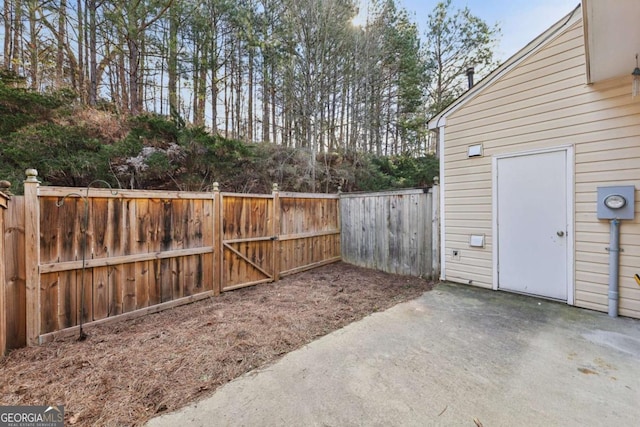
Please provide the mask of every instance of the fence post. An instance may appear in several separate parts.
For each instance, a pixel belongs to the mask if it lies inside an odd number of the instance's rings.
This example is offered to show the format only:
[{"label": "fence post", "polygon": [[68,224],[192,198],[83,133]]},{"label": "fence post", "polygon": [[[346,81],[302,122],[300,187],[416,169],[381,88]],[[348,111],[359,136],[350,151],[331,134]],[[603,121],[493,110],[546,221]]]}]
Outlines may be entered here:
[{"label": "fence post", "polygon": [[432,220],[432,280],[439,280],[441,268],[440,259],[440,198],[439,177],[434,177],[434,183],[432,187],[432,210],[431,214]]},{"label": "fence post", "polygon": [[39,182],[37,179],[37,170],[33,169],[26,169],[26,178],[24,185],[25,217],[25,255],[26,277],[26,330],[27,346],[39,345],[39,340],[41,321],[40,304],[40,277],[39,273],[40,251],[40,213],[38,197]]},{"label": "fence post", "polygon": [[214,198],[213,215],[213,220],[212,224],[213,228],[213,244],[214,248],[213,261],[213,287],[214,295],[219,295],[222,291],[223,269],[223,256],[224,252],[222,230],[222,197],[218,182],[214,182],[213,185]]},{"label": "fence post", "polygon": [[[7,348],[7,320],[6,291],[6,277],[5,261],[0,264],[0,358],[2,358],[6,352]],[[8,196],[3,192],[7,191],[8,187],[3,185],[7,181],[0,181],[0,190],[3,190],[0,194],[0,259],[6,260],[5,246],[4,242],[5,230],[4,212],[7,207]]]},{"label": "fence post", "polygon": [[280,246],[279,242],[280,230],[280,222],[281,212],[278,183],[272,183],[273,206],[272,239],[273,267],[272,265],[273,273],[273,280],[278,282],[280,271]]},{"label": "fence post", "polygon": [[336,201],[337,204],[336,209],[337,214],[336,222],[337,228],[340,233],[338,238],[339,242],[339,249],[340,261],[344,261],[342,257],[342,239],[343,235],[342,230],[342,194],[343,194],[342,190],[342,186],[338,186],[337,191],[337,195],[338,197]]}]

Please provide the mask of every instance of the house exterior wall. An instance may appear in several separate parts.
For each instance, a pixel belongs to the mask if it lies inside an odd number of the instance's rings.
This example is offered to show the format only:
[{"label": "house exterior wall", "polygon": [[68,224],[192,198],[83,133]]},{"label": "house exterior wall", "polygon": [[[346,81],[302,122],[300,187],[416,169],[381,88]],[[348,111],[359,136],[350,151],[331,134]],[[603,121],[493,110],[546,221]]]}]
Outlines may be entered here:
[{"label": "house exterior wall", "polygon": [[[640,99],[631,99],[631,77],[586,86],[583,23],[579,20],[446,117],[444,163],[445,262],[445,275],[447,280],[491,288],[493,284],[492,156],[570,145],[574,147],[575,158],[574,243],[575,305],[607,312],[609,222],[596,219],[596,195],[598,186],[615,185],[640,185]],[[621,223],[620,290],[619,311],[621,315],[640,318],[640,287],[635,283],[634,274],[640,274],[640,192],[636,191],[636,220]],[[470,234],[486,234],[485,248],[469,248]],[[468,145],[483,143],[484,157],[467,158]],[[459,260],[452,256],[454,249],[459,250]]]}]

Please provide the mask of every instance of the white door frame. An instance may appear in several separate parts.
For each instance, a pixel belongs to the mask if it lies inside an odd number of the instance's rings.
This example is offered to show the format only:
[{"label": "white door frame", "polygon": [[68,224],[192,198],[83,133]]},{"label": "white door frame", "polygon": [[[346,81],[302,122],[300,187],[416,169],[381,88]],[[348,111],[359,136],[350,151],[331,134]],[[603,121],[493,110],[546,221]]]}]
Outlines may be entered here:
[{"label": "white door frame", "polygon": [[498,289],[498,212],[497,163],[499,159],[563,151],[566,152],[566,167],[567,221],[567,243],[566,247],[567,253],[567,305],[574,305],[575,295],[575,287],[574,278],[575,270],[574,249],[575,241],[574,224],[575,220],[574,211],[575,187],[574,186],[574,145],[563,145],[545,149],[531,150],[505,154],[497,154],[492,157],[492,230],[493,286],[494,291]]}]

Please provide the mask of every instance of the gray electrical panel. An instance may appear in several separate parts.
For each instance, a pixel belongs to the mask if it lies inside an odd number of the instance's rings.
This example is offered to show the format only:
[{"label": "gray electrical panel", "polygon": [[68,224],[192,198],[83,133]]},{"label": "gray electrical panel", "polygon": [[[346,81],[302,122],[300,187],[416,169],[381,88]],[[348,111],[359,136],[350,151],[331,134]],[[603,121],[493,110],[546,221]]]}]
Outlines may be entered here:
[{"label": "gray electrical panel", "polygon": [[597,215],[598,219],[634,219],[635,209],[635,186],[631,185],[627,186],[619,186],[597,187]]}]

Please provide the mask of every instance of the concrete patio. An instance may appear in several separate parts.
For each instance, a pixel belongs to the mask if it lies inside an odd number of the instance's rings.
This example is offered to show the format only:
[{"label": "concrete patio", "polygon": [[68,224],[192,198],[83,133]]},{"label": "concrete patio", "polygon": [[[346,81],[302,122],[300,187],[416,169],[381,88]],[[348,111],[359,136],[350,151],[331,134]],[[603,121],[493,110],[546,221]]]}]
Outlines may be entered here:
[{"label": "concrete patio", "polygon": [[459,285],[443,284],[419,298],[365,318],[287,355],[275,364],[248,374],[221,387],[210,397],[181,410],[152,420],[148,426],[277,426],[294,425],[317,426],[423,426],[427,425],[484,426],[601,426],[635,426],[640,421],[640,321],[623,318],[612,319],[605,314],[583,310],[540,299]]}]

